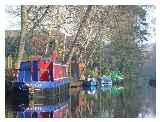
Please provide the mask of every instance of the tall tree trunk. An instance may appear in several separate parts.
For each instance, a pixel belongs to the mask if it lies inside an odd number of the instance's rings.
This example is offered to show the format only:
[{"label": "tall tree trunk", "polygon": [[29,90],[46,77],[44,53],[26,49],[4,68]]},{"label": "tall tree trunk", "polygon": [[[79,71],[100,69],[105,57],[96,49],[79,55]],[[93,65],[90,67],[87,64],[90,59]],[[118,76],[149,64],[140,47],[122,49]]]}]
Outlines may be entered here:
[{"label": "tall tree trunk", "polygon": [[88,59],[88,62],[86,64],[88,65],[90,63],[91,59],[97,48],[96,46],[97,44],[95,41],[97,40],[101,41],[102,38],[101,33],[102,29],[104,25],[104,20],[103,22],[104,17],[102,13],[102,16],[100,24],[97,30],[98,30],[94,38],[94,41],[93,40],[95,47],[96,48],[92,49],[92,52],[90,54],[87,59]]},{"label": "tall tree trunk", "polygon": [[23,59],[25,45],[25,41],[26,27],[27,14],[27,10],[26,6],[22,5],[21,8],[21,28],[20,39],[19,48],[18,61],[16,67],[17,68],[19,68],[21,60]]},{"label": "tall tree trunk", "polygon": [[76,45],[77,39],[79,36],[82,29],[86,22],[89,15],[91,11],[92,7],[90,4],[87,8],[87,9],[84,16],[83,17],[79,27],[76,35],[73,43],[74,44],[71,48],[71,50],[69,54],[69,59],[68,57],[67,64],[69,64],[70,63],[76,48]]},{"label": "tall tree trunk", "polygon": [[33,32],[34,30],[39,24],[40,23],[42,22],[48,12],[48,11],[50,7],[51,6],[47,6],[44,12],[43,14],[42,12],[42,15],[34,24],[32,28],[28,31],[27,30],[26,24],[27,18],[27,6],[22,5],[21,8],[21,28],[20,39],[19,48],[18,61],[16,67],[17,68],[19,68],[20,64],[21,60],[22,61],[25,49],[25,39],[29,39],[33,36]]}]

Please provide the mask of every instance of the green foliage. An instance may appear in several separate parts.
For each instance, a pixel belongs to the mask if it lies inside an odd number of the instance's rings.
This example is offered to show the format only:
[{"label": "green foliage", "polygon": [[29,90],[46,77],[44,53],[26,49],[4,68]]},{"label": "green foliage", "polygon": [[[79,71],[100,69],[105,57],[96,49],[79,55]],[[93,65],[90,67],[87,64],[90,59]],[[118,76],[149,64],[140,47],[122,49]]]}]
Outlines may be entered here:
[{"label": "green foliage", "polygon": [[101,69],[102,75],[106,75],[109,76],[110,74],[110,72],[109,65],[105,63],[101,64]]},{"label": "green foliage", "polygon": [[123,87],[112,87],[111,92],[112,95],[115,96],[119,95],[125,91],[125,88]]},{"label": "green foliage", "polygon": [[94,68],[87,68],[87,74],[92,76],[93,77],[97,77],[99,75],[99,71],[98,73]]},{"label": "green foliage", "polygon": [[5,56],[8,57],[6,56],[18,57],[19,45],[19,37],[17,38],[13,38],[7,37],[5,40]]},{"label": "green foliage", "polygon": [[[136,34],[136,38],[138,43],[143,43],[144,41],[148,41],[147,37],[145,36],[149,34],[146,29],[144,29],[140,26],[135,26],[133,29],[133,30]],[[146,26],[146,25],[145,24],[145,26]]]},{"label": "green foliage", "polygon": [[123,75],[120,71],[112,71],[111,76],[113,79],[124,79],[125,75],[124,77],[124,73]]},{"label": "green foliage", "polygon": [[136,38],[137,42],[141,44],[142,43],[146,41],[148,41],[148,38],[147,40],[146,35],[148,35],[149,34],[147,30],[148,24],[146,20],[146,10],[144,8],[140,7],[138,7],[136,6],[134,10],[135,14],[137,15],[139,19],[137,21],[136,26],[133,26],[133,33],[134,31],[136,35],[135,36],[135,40]]}]

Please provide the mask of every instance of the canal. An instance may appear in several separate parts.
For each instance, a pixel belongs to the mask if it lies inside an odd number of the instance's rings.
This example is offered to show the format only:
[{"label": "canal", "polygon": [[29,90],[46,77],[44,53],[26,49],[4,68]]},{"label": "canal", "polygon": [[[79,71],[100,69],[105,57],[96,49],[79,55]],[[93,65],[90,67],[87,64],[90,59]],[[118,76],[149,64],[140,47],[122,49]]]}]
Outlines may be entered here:
[{"label": "canal", "polygon": [[11,98],[10,97],[6,97],[6,111],[5,113],[7,118],[110,118],[115,117],[113,118],[130,117],[155,117],[155,88],[148,86],[148,90],[147,95],[142,95],[140,99],[132,99],[132,97],[126,101],[126,98],[124,101],[123,97],[124,97],[128,94],[126,89],[121,87],[112,87],[112,89],[110,89],[99,87],[90,87],[86,88],[80,86],[76,87],[72,87],[66,86],[64,88],[58,89],[38,90],[27,98],[17,98],[16,96]]}]

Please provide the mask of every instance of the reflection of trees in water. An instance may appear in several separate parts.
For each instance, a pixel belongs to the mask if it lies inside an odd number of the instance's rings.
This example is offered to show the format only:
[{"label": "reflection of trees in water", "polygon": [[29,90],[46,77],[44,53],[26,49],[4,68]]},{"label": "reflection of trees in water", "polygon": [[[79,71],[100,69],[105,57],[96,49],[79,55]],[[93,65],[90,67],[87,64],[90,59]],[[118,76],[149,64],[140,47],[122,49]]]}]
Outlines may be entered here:
[{"label": "reflection of trees in water", "polygon": [[112,101],[111,96],[111,92],[110,91],[106,91],[104,92],[102,91],[98,93],[97,105],[96,109],[97,109],[96,113],[97,117],[111,117],[111,106],[112,108],[111,101]]},{"label": "reflection of trees in water", "polygon": [[[150,49],[152,46],[152,50],[150,50],[149,54],[144,61],[143,66],[142,68],[137,67],[138,70],[131,69],[131,70],[128,76],[128,80],[125,84],[126,90],[127,92],[116,97],[112,96],[112,103],[113,117],[153,117],[155,116],[156,108],[156,89],[151,87],[148,85],[148,81],[152,78],[154,79],[156,74],[155,73],[155,43],[154,45],[150,45]],[[141,116],[138,115],[141,114]]]}]

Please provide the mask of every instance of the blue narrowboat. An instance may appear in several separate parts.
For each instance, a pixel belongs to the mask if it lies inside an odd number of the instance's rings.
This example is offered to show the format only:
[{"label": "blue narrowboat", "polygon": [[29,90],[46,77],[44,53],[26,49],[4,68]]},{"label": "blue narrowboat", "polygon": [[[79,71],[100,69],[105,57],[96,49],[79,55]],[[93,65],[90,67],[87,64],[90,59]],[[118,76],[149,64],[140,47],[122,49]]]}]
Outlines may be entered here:
[{"label": "blue narrowboat", "polygon": [[33,90],[34,89],[46,89],[60,88],[62,86],[69,84],[70,81],[69,80],[67,73],[67,65],[59,63],[49,61],[41,60],[33,60],[29,61],[25,61],[21,62],[19,72],[18,70],[18,74],[16,82],[23,82],[28,88]]},{"label": "blue narrowboat", "polygon": [[105,87],[112,88],[112,80],[110,76],[105,76],[105,75],[101,77],[100,76],[100,81],[101,87]]},{"label": "blue narrowboat", "polygon": [[94,78],[89,78],[83,82],[83,86],[97,86],[98,84],[97,85],[97,80]]}]

